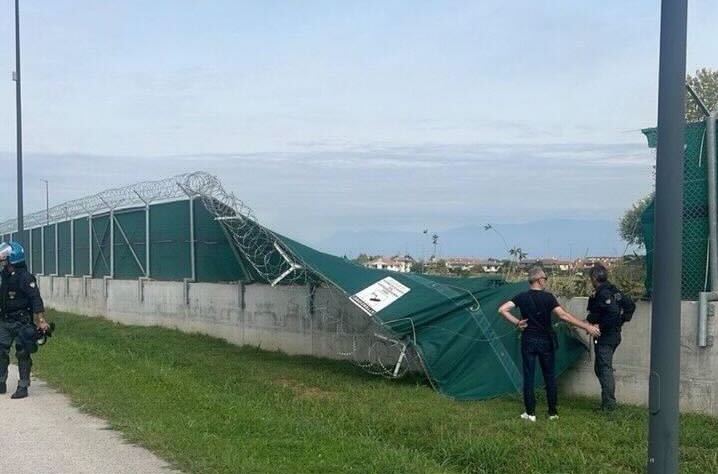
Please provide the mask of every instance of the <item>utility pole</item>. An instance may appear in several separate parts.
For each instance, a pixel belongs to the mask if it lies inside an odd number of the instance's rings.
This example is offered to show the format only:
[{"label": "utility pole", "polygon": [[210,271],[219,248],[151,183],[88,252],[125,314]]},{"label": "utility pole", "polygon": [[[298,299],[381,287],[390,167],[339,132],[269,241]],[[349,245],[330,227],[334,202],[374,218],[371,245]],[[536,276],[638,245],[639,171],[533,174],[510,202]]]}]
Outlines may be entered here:
[{"label": "utility pole", "polygon": [[41,179],[45,184],[46,209],[46,225],[49,225],[50,220],[49,217],[49,181],[45,179]]},{"label": "utility pole", "polygon": [[687,31],[687,0],[663,0],[661,6],[659,85],[658,110],[658,134],[656,170],[655,225],[655,242],[653,276],[654,291],[652,309],[651,340],[651,364],[649,384],[649,427],[647,471],[651,474],[678,473],[679,415],[681,282],[683,190],[683,170],[685,115],[686,39]]},{"label": "utility pole", "polygon": [[20,39],[19,4],[19,0],[15,0],[15,25],[16,69],[13,77],[16,83],[16,114],[17,150],[17,229],[16,240],[24,244],[22,240],[24,228],[23,215],[23,173],[22,150],[22,135],[21,92],[21,77],[20,54]]}]

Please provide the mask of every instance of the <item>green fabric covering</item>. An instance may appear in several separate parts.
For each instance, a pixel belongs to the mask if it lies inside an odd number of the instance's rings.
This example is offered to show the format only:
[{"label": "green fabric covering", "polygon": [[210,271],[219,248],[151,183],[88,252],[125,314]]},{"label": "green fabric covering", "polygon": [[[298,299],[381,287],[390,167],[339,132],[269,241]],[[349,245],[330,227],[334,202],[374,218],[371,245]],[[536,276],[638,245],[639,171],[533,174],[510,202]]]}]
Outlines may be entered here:
[{"label": "green fabric covering", "polygon": [[[342,258],[325,254],[282,236],[276,237],[319,278],[334,285],[348,297],[386,277],[392,277],[411,290],[374,315],[397,338],[414,344],[424,363],[429,375],[440,392],[453,398],[465,400],[483,399],[519,391],[522,386],[520,344],[520,334],[497,313],[498,307],[516,294],[527,289],[527,284],[509,284],[494,278],[453,278],[369,269]],[[560,338],[556,367],[559,374],[572,365],[587,350],[562,323],[555,326]]]}]

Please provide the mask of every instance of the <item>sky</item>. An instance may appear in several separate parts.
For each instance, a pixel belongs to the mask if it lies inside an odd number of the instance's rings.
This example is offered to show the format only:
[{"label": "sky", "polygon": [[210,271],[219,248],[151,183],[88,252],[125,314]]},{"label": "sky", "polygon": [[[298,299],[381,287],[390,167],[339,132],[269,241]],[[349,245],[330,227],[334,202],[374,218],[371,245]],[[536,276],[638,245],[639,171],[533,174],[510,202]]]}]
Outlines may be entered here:
[{"label": "sky", "polygon": [[[615,223],[624,210],[651,190],[654,158],[639,130],[656,123],[660,1],[361,1],[155,1],[21,0],[23,115],[26,212],[44,208],[44,179],[49,180],[51,205],[121,185],[197,170],[210,171],[252,208],[262,224],[311,244],[340,232],[445,230],[480,223],[509,224],[556,218],[601,218]],[[15,148],[14,37],[12,0],[5,0],[5,15],[0,15],[0,65],[5,66],[7,80],[0,90],[0,159],[5,167],[0,183],[7,191],[0,202],[0,221],[15,216]],[[718,1],[692,0],[689,13],[688,72],[704,67],[718,69]]]}]

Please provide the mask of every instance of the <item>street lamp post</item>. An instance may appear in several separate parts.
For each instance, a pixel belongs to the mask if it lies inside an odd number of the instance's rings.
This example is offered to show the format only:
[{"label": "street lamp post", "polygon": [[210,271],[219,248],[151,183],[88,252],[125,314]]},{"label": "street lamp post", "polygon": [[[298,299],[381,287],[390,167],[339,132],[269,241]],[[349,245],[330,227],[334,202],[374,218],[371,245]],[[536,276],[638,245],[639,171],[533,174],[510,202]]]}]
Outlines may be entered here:
[{"label": "street lamp post", "polygon": [[50,222],[49,215],[49,181],[45,179],[40,179],[45,183],[45,187],[46,207],[46,225],[49,225],[49,220]]},{"label": "street lamp post", "polygon": [[22,142],[21,87],[20,47],[19,0],[15,0],[15,23],[16,69],[13,78],[16,84],[16,113],[17,149],[17,235],[16,239],[22,243],[22,238],[24,229],[23,214],[23,174],[22,151]]},{"label": "street lamp post", "polygon": [[682,199],[685,120],[685,94],[684,89],[686,68],[687,0],[663,0],[661,6],[658,118],[658,136],[656,166],[655,229],[653,278],[654,286],[652,309],[649,396],[649,425],[647,470],[649,474],[678,473],[680,352],[681,336],[681,294],[682,222],[683,205]]}]

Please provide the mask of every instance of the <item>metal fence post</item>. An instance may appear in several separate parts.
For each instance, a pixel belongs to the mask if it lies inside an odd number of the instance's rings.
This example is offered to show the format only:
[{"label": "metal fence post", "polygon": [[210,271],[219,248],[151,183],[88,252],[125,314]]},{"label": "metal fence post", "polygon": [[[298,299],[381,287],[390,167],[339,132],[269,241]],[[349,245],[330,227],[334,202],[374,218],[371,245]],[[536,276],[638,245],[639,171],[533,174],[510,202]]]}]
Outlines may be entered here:
[{"label": "metal fence post", "polygon": [[648,452],[647,471],[651,474],[676,473],[679,469],[679,402],[681,326],[681,284],[683,189],[685,129],[685,96],[687,17],[687,0],[662,0],[661,8],[658,116],[656,169],[655,236],[653,279],[653,293],[650,358]]},{"label": "metal fence post", "polygon": [[89,244],[89,253],[88,272],[90,277],[94,276],[93,269],[93,223],[92,214],[88,214]]},{"label": "metal fence post", "polygon": [[45,226],[41,226],[41,250],[42,274],[46,276],[45,259]]},{"label": "metal fence post", "polygon": [[27,244],[28,252],[28,262],[29,272],[34,273],[33,251],[32,240],[33,240],[32,235],[32,229],[31,229],[27,232],[29,232],[29,236]]},{"label": "metal fence post", "polygon": [[196,281],[196,251],[195,232],[194,209],[194,203],[195,197],[191,196],[189,200],[189,208],[190,214],[189,218],[190,222],[190,243],[191,273],[191,277],[192,281]]},{"label": "metal fence post", "polygon": [[114,279],[114,219],[114,210],[111,209],[109,217],[110,233],[110,273],[110,277]]},{"label": "metal fence post", "polygon": [[150,205],[146,203],[145,210],[145,277],[150,279],[151,275],[151,267],[150,263],[151,259],[150,230]]},{"label": "metal fence post", "polygon": [[74,219],[69,221],[70,227],[70,275],[74,276],[75,272],[75,267],[74,256],[75,252],[74,231],[75,223]]},{"label": "metal fence post", "polygon": [[55,270],[54,274],[59,276],[59,240],[58,225],[57,221],[54,225],[55,227],[54,236],[55,258]]}]

